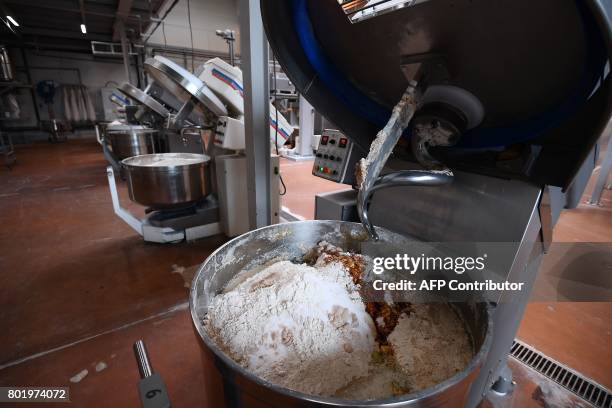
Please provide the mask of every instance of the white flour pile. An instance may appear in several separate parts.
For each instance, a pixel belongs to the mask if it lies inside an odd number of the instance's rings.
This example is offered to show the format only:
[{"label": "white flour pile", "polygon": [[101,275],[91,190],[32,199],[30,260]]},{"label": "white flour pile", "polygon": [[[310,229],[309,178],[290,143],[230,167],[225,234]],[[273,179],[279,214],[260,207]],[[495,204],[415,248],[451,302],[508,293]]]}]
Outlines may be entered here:
[{"label": "white flour pile", "polygon": [[215,297],[210,307],[205,324],[216,339],[218,344],[241,365],[253,373],[273,383],[309,394],[331,396],[354,379],[367,375],[371,357],[376,345],[375,340],[376,332],[371,318],[367,313],[351,278],[340,263],[310,266],[294,264],[288,261],[280,261],[266,267],[235,285],[230,285],[231,289]]}]

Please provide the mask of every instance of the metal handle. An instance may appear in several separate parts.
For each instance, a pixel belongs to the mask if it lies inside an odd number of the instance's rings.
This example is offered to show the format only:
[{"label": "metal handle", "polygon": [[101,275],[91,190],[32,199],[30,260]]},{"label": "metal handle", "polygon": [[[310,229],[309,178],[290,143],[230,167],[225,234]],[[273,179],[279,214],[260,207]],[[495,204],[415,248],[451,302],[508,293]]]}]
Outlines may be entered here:
[{"label": "metal handle", "polygon": [[191,132],[195,133],[197,132],[201,140],[202,134],[202,130],[204,130],[204,126],[195,125],[192,125],[181,128],[180,133],[180,139],[184,146],[187,146],[189,141],[187,137],[185,135],[186,132]]},{"label": "metal handle", "polygon": [[137,362],[140,375],[142,379],[146,378],[151,377],[153,373],[153,369],[149,360],[146,348],[144,342],[141,340],[139,340],[134,343],[133,349]]},{"label": "metal handle", "polygon": [[183,136],[186,131],[196,131],[201,132],[201,131],[203,128],[203,126],[195,125],[191,125],[193,126],[188,126],[181,128],[180,133],[181,137]]},{"label": "metal handle", "polygon": [[99,126],[100,125],[96,124],[95,125],[96,138],[99,144],[102,145],[104,141],[104,139],[102,135],[102,132],[100,132]]},{"label": "metal handle", "polygon": [[141,378],[138,384],[138,389],[142,408],[170,408],[171,405],[166,386],[162,378],[158,373],[153,374],[153,369],[149,360],[145,344],[141,339],[134,343],[134,350]]},{"label": "metal handle", "polygon": [[370,202],[374,192],[381,189],[400,186],[439,186],[449,184],[453,181],[454,176],[451,170],[443,170],[439,171],[433,170],[403,170],[378,177],[375,181],[370,189],[368,189],[364,198],[364,205],[358,207],[359,215],[363,225],[365,226],[369,234],[373,240],[377,241],[379,237],[375,230],[374,226],[370,220],[368,213]]}]

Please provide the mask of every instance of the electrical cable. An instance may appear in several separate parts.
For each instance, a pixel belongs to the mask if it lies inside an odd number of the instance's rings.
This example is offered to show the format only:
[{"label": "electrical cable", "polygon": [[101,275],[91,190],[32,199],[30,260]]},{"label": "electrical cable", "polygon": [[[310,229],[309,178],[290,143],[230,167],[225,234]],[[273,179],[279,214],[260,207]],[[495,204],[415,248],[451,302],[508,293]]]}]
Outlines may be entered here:
[{"label": "electrical cable", "polygon": [[144,45],[146,45],[151,37],[160,25],[165,19],[179,1],[180,0],[174,0],[172,4],[166,10],[163,17],[162,16],[160,20],[159,18],[156,25],[153,29],[147,36],[147,37],[144,41]]},{"label": "electrical cable", "polygon": [[162,31],[164,43],[164,48],[167,48],[167,40],[165,30],[165,23],[166,22],[162,21]]},{"label": "electrical cable", "polygon": [[[275,121],[276,123],[274,127],[275,131],[275,144],[274,142],[276,154],[279,155],[278,144],[278,128],[279,124],[278,115],[278,109],[276,105],[277,99],[277,89],[276,66],[276,61],[274,52],[272,50],[273,68],[273,92],[274,96],[273,105],[275,109]],[[287,192],[287,188],[282,177],[279,167],[279,176],[280,182],[283,187],[283,192],[279,193],[283,197]]]},{"label": "electrical cable", "polygon": [[190,0],[187,0],[187,7],[188,19],[190,35],[191,53],[191,70],[193,74],[195,72],[194,65],[194,52],[193,35],[192,24],[191,20],[190,5]]}]

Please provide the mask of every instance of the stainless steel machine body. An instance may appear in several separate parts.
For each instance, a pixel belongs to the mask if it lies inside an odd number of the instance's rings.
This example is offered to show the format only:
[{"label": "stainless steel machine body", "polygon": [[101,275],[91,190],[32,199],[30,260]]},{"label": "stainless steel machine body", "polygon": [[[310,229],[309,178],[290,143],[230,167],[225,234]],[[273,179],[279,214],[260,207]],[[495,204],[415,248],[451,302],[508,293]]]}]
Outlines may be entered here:
[{"label": "stainless steel machine body", "polygon": [[[218,347],[208,334],[202,323],[209,303],[237,273],[256,267],[277,258],[299,260],[322,239],[348,250],[359,251],[367,236],[361,224],[327,220],[329,221],[303,221],[273,225],[246,233],[225,244],[207,258],[194,277],[190,294],[190,307],[193,323],[202,343],[206,395],[210,397],[209,406],[279,408],[292,407],[434,407],[442,406],[462,407],[472,382],[482,370],[492,338],[493,328],[489,307],[486,303],[465,303],[456,305],[458,313],[462,316],[473,339],[476,354],[467,367],[449,379],[425,390],[395,398],[369,401],[352,401],[306,395],[271,384],[250,373],[235,362]],[[380,242],[396,245],[406,245],[410,239],[379,227]]]},{"label": "stainless steel machine body", "polygon": [[185,206],[201,200],[209,194],[210,190],[209,157],[202,154],[174,153],[165,153],[130,157],[122,161],[126,171],[129,192],[131,200],[147,207],[159,209]]},{"label": "stainless steel machine body", "polygon": [[[431,149],[432,156],[449,167],[456,176],[451,184],[435,187],[389,187],[372,197],[369,214],[373,224],[423,241],[442,242],[507,242],[516,244],[511,261],[504,267],[510,280],[524,282],[527,289],[518,296],[502,297],[495,303],[492,346],[482,369],[471,385],[465,407],[476,407],[501,376],[508,381],[506,360],[544,254],[552,236],[552,229],[559,212],[571,199],[570,190],[581,193],[592,170],[594,146],[612,111],[612,81],[609,73],[612,51],[612,2],[597,0],[505,0],[493,3],[485,0],[407,1],[382,13],[370,13],[367,19],[350,18],[337,2],[319,2],[315,0],[260,1],[267,38],[280,64],[300,93],[354,143],[357,159],[365,156],[375,135],[385,125],[390,113],[411,80],[417,80],[424,100],[413,122],[435,129],[441,124],[454,133],[452,142]],[[350,191],[318,196],[316,217],[341,217],[354,221],[355,212],[350,206]],[[420,158],[411,149],[414,126],[405,132],[384,172],[419,169],[414,160]],[[462,100],[463,106],[451,106],[460,94],[471,96]],[[444,90],[432,100],[431,89]]]}]

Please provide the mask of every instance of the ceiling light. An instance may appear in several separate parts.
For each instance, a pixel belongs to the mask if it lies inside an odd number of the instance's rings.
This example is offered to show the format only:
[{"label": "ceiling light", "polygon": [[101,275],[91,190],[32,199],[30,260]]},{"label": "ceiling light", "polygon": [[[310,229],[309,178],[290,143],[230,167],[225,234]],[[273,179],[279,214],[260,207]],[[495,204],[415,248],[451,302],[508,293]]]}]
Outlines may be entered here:
[{"label": "ceiling light", "polygon": [[9,15],[6,16],[7,18],[14,26],[19,27],[19,23],[11,16]]},{"label": "ceiling light", "polygon": [[87,30],[85,24],[81,24],[80,27],[82,33],[85,34],[87,33]]}]

